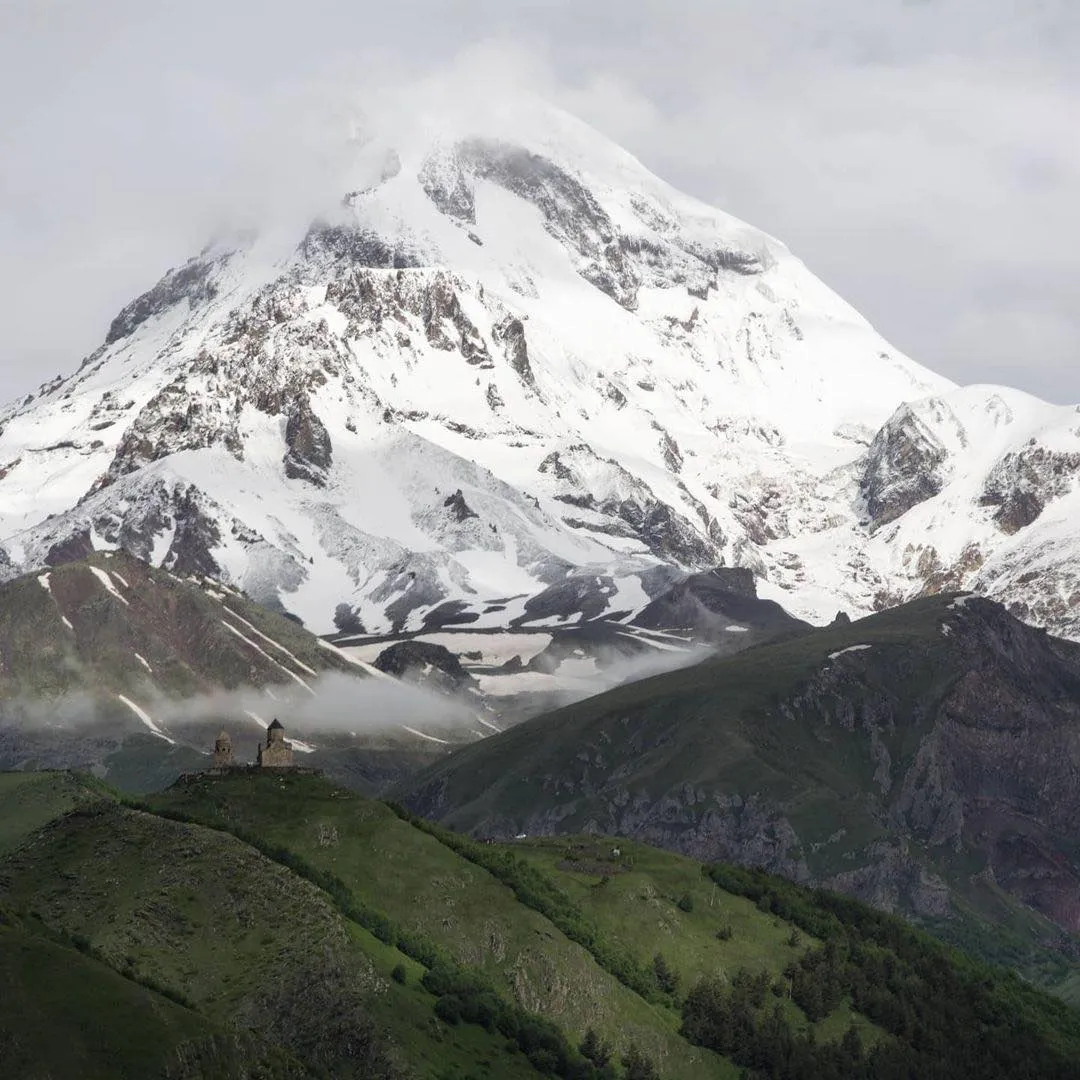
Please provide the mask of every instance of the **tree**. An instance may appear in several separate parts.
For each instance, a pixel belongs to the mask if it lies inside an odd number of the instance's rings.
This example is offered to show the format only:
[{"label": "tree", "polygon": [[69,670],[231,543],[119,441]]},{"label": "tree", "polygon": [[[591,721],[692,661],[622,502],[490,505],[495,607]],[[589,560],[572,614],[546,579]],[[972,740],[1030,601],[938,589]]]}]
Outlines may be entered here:
[{"label": "tree", "polygon": [[658,988],[664,993],[671,995],[675,995],[678,989],[679,981],[679,974],[671,968],[661,954],[657,953],[653,959],[652,967]]},{"label": "tree", "polygon": [[598,1069],[602,1069],[610,1062],[613,1051],[611,1045],[600,1038],[595,1029],[589,1028],[579,1047],[580,1053]]},{"label": "tree", "polygon": [[644,1054],[636,1044],[632,1044],[623,1059],[624,1075],[625,1080],[660,1080],[659,1074],[654,1063],[648,1056]]}]

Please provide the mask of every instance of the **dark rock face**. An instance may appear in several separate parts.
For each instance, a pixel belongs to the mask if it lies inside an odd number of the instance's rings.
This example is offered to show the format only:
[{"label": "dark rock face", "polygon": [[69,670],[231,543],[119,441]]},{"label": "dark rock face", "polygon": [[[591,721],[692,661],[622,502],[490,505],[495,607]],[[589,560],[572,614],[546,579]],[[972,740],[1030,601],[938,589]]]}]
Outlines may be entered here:
[{"label": "dark rock face", "polygon": [[179,575],[190,575],[214,578],[220,576],[221,570],[212,553],[212,549],[221,545],[221,534],[215,521],[203,514],[199,506],[197,489],[192,486],[177,494],[175,506],[175,532],[171,545],[161,565]]},{"label": "dark rock face", "polygon": [[509,316],[493,327],[493,335],[496,342],[502,345],[508,362],[523,383],[531,390],[536,390],[535,378],[531,367],[523,322],[518,318]]},{"label": "dark rock face", "polygon": [[[705,535],[688,520],[667,504],[660,501],[646,484],[632,476],[614,461],[598,459],[588,447],[576,445],[567,448],[565,459],[559,451],[552,451],[539,465],[540,473],[550,473],[573,488],[556,496],[558,500],[607,517],[608,521],[598,522],[576,517],[564,518],[565,523],[574,527],[604,534],[637,538],[654,554],[663,559],[688,567],[703,567],[719,562],[723,537],[715,520],[710,517],[703,506],[683,488],[684,495],[694,504],[705,531]],[[583,455],[617,472],[627,488],[637,493],[633,497],[598,500],[586,487],[583,479],[569,461],[579,455]]]},{"label": "dark rock face", "polygon": [[106,346],[130,335],[143,323],[153,316],[162,313],[183,300],[187,300],[190,308],[213,299],[217,294],[217,289],[210,277],[216,266],[214,261],[199,257],[191,260],[182,267],[170,271],[150,290],[139,297],[121,311],[112,322],[106,336]]},{"label": "dark rock face", "polygon": [[333,263],[341,262],[357,267],[367,267],[385,269],[401,269],[423,265],[415,254],[398,245],[390,246],[375,232],[354,226],[318,222],[309,229],[300,246],[300,252],[308,261]]},{"label": "dark rock face", "polygon": [[[456,350],[472,365],[489,370],[494,366],[482,335],[462,309],[459,296],[451,280],[446,275],[437,275],[424,292],[422,314],[426,337],[432,346],[449,351]],[[447,325],[453,329],[453,334],[448,332]]]},{"label": "dark rock face", "polygon": [[457,154],[464,167],[479,179],[488,180],[535,205],[543,216],[548,231],[581,257],[577,273],[631,311],[636,307],[639,281],[632,264],[623,251],[614,224],[592,195],[577,179],[548,159],[512,144],[484,139],[470,139],[458,145]]},{"label": "dark rock face", "polygon": [[527,600],[524,606],[525,614],[512,621],[511,625],[517,626],[533,621],[555,617],[568,618],[573,615],[580,615],[582,620],[594,618],[602,614],[608,607],[609,599],[616,591],[614,580],[609,576],[586,575],[573,575],[551,585],[538,594]]},{"label": "dark rock face", "polygon": [[908,405],[900,407],[875,437],[863,460],[859,486],[871,524],[879,527],[896,519],[916,505],[938,494],[943,486],[939,471],[946,459],[946,452]]},{"label": "dark rock face", "polygon": [[[238,458],[243,457],[243,445],[236,426],[236,418],[240,409],[239,399],[223,388],[222,396],[210,402],[190,394],[185,377],[180,377],[166,386],[141,409],[119,443],[105,478],[105,485],[180,450],[193,450],[221,445]],[[213,358],[204,353],[200,358],[201,366],[213,366]]]},{"label": "dark rock face", "polygon": [[419,177],[424,190],[430,200],[444,215],[468,224],[476,224],[474,193],[457,160],[445,164],[437,157],[432,157],[422,166]]},{"label": "dark rock face", "polygon": [[344,634],[365,634],[366,630],[358,612],[349,604],[342,602],[335,607],[334,624],[338,631]]},{"label": "dark rock face", "polygon": [[396,597],[386,607],[385,614],[392,622],[393,631],[397,633],[401,631],[410,613],[417,608],[435,605],[446,597],[446,590],[441,581],[436,567],[418,558],[411,563],[399,566],[388,571],[381,585],[369,594],[372,601],[378,603]]},{"label": "dark rock face", "polygon": [[659,500],[642,503],[632,499],[617,501],[605,501],[597,506],[599,511],[622,519],[646,545],[651,552],[662,558],[669,558],[685,566],[700,566],[715,561],[718,553],[715,547],[672,508]]},{"label": "dark rock face", "polygon": [[733,634],[727,627],[734,625],[744,628],[738,636],[749,640],[733,643],[739,648],[779,633],[793,633],[808,629],[808,625],[788,615],[778,603],[758,599],[753,572],[746,568],[720,567],[706,572],[690,575],[650,602],[632,621],[632,625],[659,630],[692,630],[695,637],[714,641]]},{"label": "dark rock face", "polygon": [[312,410],[306,396],[295,401],[289,412],[285,435],[288,450],[283,459],[286,476],[296,479],[303,479],[322,488],[326,482],[326,473],[332,462],[332,447],[329,434],[319,418]]},{"label": "dark rock face", "polygon": [[471,518],[476,518],[480,516],[468,506],[460,488],[446,498],[443,505],[449,510],[451,516],[456,522],[460,523]]},{"label": "dark rock face", "polygon": [[480,613],[468,611],[468,602],[461,600],[452,600],[443,602],[424,615],[423,628],[427,630],[435,630],[444,626],[467,624],[477,621]]},{"label": "dark rock face", "polygon": [[458,658],[443,646],[415,641],[403,641],[390,646],[380,653],[374,664],[377,669],[391,675],[436,690],[455,693],[472,689],[476,682],[462,667]]},{"label": "dark rock face", "polygon": [[58,566],[66,563],[77,562],[88,557],[94,551],[91,539],[89,528],[75,533],[52,545],[45,556],[45,563],[49,566]]},{"label": "dark rock face", "polygon": [[1080,453],[1056,453],[1038,445],[1030,446],[1019,452],[1006,454],[995,466],[988,477],[980,501],[981,505],[997,507],[993,517],[1000,529],[1007,534],[1013,534],[1033,523],[1041,514],[1048,502],[1066,492],[1080,469]]}]

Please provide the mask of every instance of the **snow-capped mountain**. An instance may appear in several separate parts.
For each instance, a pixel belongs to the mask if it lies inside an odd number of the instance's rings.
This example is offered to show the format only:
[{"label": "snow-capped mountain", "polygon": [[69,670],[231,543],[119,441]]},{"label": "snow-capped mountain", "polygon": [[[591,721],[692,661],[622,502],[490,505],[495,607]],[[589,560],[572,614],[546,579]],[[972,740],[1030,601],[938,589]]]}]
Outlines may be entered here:
[{"label": "snow-capped mountain", "polygon": [[1080,634],[1066,520],[1077,505],[1080,417],[1008,390],[954,386],[897,353],[778,241],[673,189],[582,122],[535,103],[437,127],[437,135],[373,131],[357,141],[340,202],[294,233],[279,229],[218,241],[169,274],[115,317],[104,344],[77,370],[0,413],[0,564],[9,574],[116,546],[175,572],[214,576],[299,617],[314,631],[384,634],[469,623],[474,627],[556,625],[567,618],[630,617],[687,572],[722,564],[753,568],[762,594],[815,621],[945,585],[984,590],[1059,631]]}]

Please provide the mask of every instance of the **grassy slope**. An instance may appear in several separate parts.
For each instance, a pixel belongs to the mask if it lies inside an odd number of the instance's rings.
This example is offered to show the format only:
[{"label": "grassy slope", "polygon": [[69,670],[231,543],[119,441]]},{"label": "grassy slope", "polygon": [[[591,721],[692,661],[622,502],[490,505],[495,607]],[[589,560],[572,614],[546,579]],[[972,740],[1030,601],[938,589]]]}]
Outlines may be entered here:
[{"label": "grassy slope", "polygon": [[624,1051],[635,1041],[661,1065],[666,1080],[736,1076],[728,1063],[686,1043],[678,1034],[679,1019],[676,1011],[647,1003],[598,966],[590,955],[542,916],[518,903],[509,889],[426,834],[402,821],[384,806],[310,777],[274,778],[242,775],[201,780],[150,799],[153,806],[187,813],[209,823],[258,832],[269,842],[285,847],[344,880],[357,899],[383,910],[409,928],[425,931],[462,962],[486,971],[527,1008],[551,1017],[576,1040],[591,1026]]},{"label": "grassy slope", "polygon": [[3,1006],[0,1010],[0,1053],[3,1075],[30,1080],[75,1076],[92,1080],[136,1080],[162,1074],[181,1046],[207,1037],[211,1029],[203,1017],[127,979],[96,960],[40,936],[0,924],[0,984],[3,988]]},{"label": "grassy slope", "polygon": [[0,856],[14,849],[27,837],[54,819],[79,805],[101,798],[105,788],[88,777],[66,772],[0,772]]},{"label": "grassy slope", "polygon": [[[890,675],[890,645],[939,647],[948,598],[933,597],[848,625],[838,626],[656,677],[600,694],[461,750],[425,771],[412,788],[444,786],[445,821],[467,829],[492,818],[523,821],[535,806],[550,802],[551,778],[602,777],[606,772],[602,765],[594,772],[582,756],[582,746],[612,747],[608,756],[625,754],[630,760],[628,787],[662,792],[686,784],[733,792],[765,790],[792,807],[793,822],[831,827],[839,823],[869,842],[880,830],[855,797],[870,787],[876,765],[863,738],[838,730],[827,744],[807,726],[776,718],[770,711],[824,666],[830,654],[862,643],[877,646],[862,656]],[[925,728],[914,718],[901,715],[889,747],[894,763],[910,762]],[[944,694],[953,677],[929,659],[911,673],[911,687]],[[586,797],[567,820],[584,825],[597,808],[596,800]],[[678,739],[672,738],[672,724],[678,720]]]},{"label": "grassy slope", "polygon": [[[636,1040],[656,1059],[664,1079],[738,1076],[739,1069],[679,1037],[676,1006],[647,1002],[613,979],[593,958],[473,860],[502,849],[475,844],[454,850],[452,837],[412,825],[387,808],[314,777],[236,775],[180,785],[151,801],[158,811],[199,818],[212,828],[137,811],[100,799],[59,817],[0,860],[7,907],[24,912],[24,923],[68,935],[99,961],[181,996],[197,1011],[204,1035],[230,1023],[249,1028],[270,1048],[278,1037],[310,1066],[313,1038],[335,1043],[360,1020],[397,1047],[416,1075],[438,1080],[536,1076],[522,1056],[476,1025],[447,1026],[434,1017],[435,1000],[419,983],[425,969],[345,918],[324,891],[225,831],[232,828],[343,880],[356,900],[387,912],[399,925],[424,932],[438,947],[487,972],[506,994],[553,1018],[576,1039],[590,1025],[623,1049]],[[645,964],[660,952],[686,989],[702,975],[731,975],[740,968],[768,971],[782,990],[785,965],[818,944],[806,931],[792,937],[793,921],[714,885],[693,861],[637,843],[589,838],[518,842],[512,852],[564,892],[603,939]],[[818,1041],[838,1039],[854,1025],[866,1044],[891,1039],[844,1003],[814,1028]],[[36,981],[22,960],[23,1012],[38,1026],[61,998]],[[56,788],[51,804],[64,810],[82,798],[78,779],[55,773],[36,780]],[[348,1027],[325,1030],[321,1013],[343,1001],[363,1002],[362,1012],[344,1014]],[[33,779],[0,776],[0,809],[36,786]],[[144,1052],[105,1022],[103,1028],[134,1061]],[[780,1006],[797,1028],[806,1024],[802,1012],[781,993]],[[1057,1038],[1053,1011],[1041,1005],[1049,1038]],[[23,834],[43,811],[23,816]],[[403,984],[390,976],[399,965],[406,971]],[[225,1053],[219,1036],[207,1052]],[[167,1046],[186,1030],[161,1036]],[[237,1076],[224,1065],[214,1075]]]},{"label": "grassy slope", "polygon": [[37,915],[44,925],[87,942],[97,957],[136,978],[150,979],[179,993],[204,1015],[258,1029],[266,1039],[289,1038],[306,1017],[278,1029],[271,1019],[282,1003],[265,998],[270,988],[293,987],[301,996],[322,985],[331,987],[335,998],[360,997],[376,1028],[398,1038],[423,1075],[463,1075],[479,1062],[487,1062],[493,1076],[535,1076],[521,1057],[508,1055],[501,1042],[474,1028],[448,1031],[433,1022],[434,999],[418,985],[416,974],[402,987],[387,976],[404,957],[341,918],[319,890],[227,834],[127,810],[112,804],[99,804],[53,823],[0,864],[8,884],[7,904]]},{"label": "grassy slope", "polygon": [[[780,982],[786,964],[820,943],[776,917],[763,914],[747,899],[724,892],[703,876],[699,864],[679,855],[630,841],[589,837],[527,840],[514,845],[517,853],[554,880],[603,934],[645,964],[659,954],[678,975],[684,991],[704,976],[730,977],[741,968],[769,972]],[[845,1004],[814,1028],[819,1039],[839,1038],[853,1025],[868,1046],[880,1038],[880,1030]],[[806,1025],[806,1018],[794,1004],[785,1002],[787,1014],[799,1027]]]},{"label": "grassy slope", "polygon": [[[174,697],[243,685],[296,684],[289,672],[307,678],[307,669],[358,674],[356,667],[319,644],[318,639],[290,620],[254,604],[237,593],[203,587],[121,553],[97,553],[82,561],[49,570],[47,591],[36,573],[0,585],[0,688],[8,696],[44,697],[77,691],[93,694],[135,694],[149,686]],[[110,592],[90,568],[109,575],[116,592]],[[227,620],[260,648],[253,648],[222,623]],[[258,631],[280,644],[279,649],[265,640]]]}]

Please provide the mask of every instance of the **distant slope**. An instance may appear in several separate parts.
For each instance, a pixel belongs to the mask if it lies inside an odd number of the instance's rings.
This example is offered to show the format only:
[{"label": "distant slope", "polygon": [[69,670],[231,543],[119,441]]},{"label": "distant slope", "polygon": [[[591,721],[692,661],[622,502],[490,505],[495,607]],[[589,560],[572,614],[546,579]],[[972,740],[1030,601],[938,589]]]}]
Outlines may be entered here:
[{"label": "distant slope", "polygon": [[490,727],[500,730],[520,720],[590,696],[617,685],[698,662],[711,652],[720,656],[810,629],[808,624],[791,616],[775,601],[759,598],[752,571],[735,567],[715,567],[707,571],[679,576],[636,613],[630,610],[573,622],[563,612],[562,604],[573,599],[575,585],[572,579],[548,590],[547,619],[559,618],[559,624],[477,630],[467,625],[450,625],[393,637],[341,634],[332,639],[345,653],[414,683],[483,703]]},{"label": "distant slope", "polygon": [[377,787],[457,740],[477,738],[465,714],[448,709],[437,739],[424,738],[423,722],[403,720],[387,706],[375,716],[361,701],[364,680],[389,678],[313,635],[293,620],[254,603],[236,590],[199,576],[181,576],[119,552],[105,552],[0,584],[0,767],[91,767],[115,783],[138,790],[166,786],[181,772],[204,767],[209,746],[222,725],[230,730],[241,759],[254,759],[255,745],[268,722],[279,713],[289,726],[302,725],[300,750],[316,752],[311,761]]},{"label": "distant slope", "polygon": [[1021,624],[988,600],[947,596],[924,599],[854,623],[838,625],[619,689],[532,721],[436,763],[410,787],[409,805],[462,830],[497,836],[593,831],[635,837],[701,857],[759,865],[802,881],[825,883],[883,907],[935,920],[963,916],[1011,927],[1039,943],[1080,932],[1080,868],[1073,831],[1080,804],[1074,778],[1080,761],[1080,648]]},{"label": "distant slope", "polygon": [[[51,1035],[52,1080],[95,1074],[68,1062],[113,1040],[143,1076],[250,1078],[227,1057],[250,1028],[267,1060],[263,1078],[323,1076],[372,1080],[557,1077],[567,1080],[783,1076],[795,1080],[877,1080],[889,1076],[949,1077],[953,1080],[1077,1080],[1080,1055],[1080,1016],[1008,975],[964,960],[916,931],[856,903],[722,865],[708,867],[638,844],[593,837],[503,845],[477,842],[312,777],[246,774],[188,781],[136,809],[104,800],[63,814],[0,859],[8,929],[0,928],[0,966],[16,979],[24,1049]],[[93,965],[76,996],[104,987],[94,1007],[109,1007],[123,996],[105,983],[123,973],[139,1014],[143,993],[186,1002],[179,1015],[165,1008],[156,1023],[175,1026],[152,1047],[140,1041],[156,1029],[121,1031],[109,1020],[91,1040],[66,1030],[82,1013],[58,1014],[52,1005],[83,962]],[[10,950],[31,932],[41,941],[76,943],[83,953],[54,984]],[[185,1048],[182,1070],[161,1071],[161,1060],[191,1027],[195,1033],[182,1045],[221,1055],[211,1068]],[[53,775],[61,805],[69,778]],[[0,773],[0,794],[15,781]]]}]

